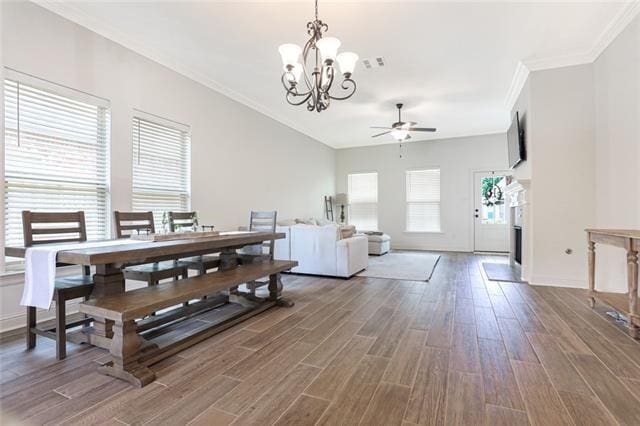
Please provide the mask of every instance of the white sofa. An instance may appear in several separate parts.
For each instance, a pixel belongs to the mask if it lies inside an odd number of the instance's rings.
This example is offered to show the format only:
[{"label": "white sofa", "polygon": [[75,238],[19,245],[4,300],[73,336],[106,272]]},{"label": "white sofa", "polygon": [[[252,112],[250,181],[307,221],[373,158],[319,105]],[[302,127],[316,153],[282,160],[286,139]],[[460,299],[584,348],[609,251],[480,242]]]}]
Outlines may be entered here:
[{"label": "white sofa", "polygon": [[368,264],[368,241],[366,235],[357,235],[342,239],[338,225],[321,226],[302,224],[297,224],[289,226],[278,226],[275,232],[282,232],[286,234],[286,239],[275,240],[275,258],[285,260],[296,260],[300,264],[291,271],[296,273],[331,276],[348,278],[365,269]]}]

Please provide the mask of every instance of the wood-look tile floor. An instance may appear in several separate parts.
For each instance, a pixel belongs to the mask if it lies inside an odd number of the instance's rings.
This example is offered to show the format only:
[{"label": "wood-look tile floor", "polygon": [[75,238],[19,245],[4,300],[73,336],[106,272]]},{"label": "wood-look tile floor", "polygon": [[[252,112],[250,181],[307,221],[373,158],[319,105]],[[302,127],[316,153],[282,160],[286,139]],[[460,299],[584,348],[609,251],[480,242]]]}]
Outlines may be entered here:
[{"label": "wood-look tile floor", "polygon": [[25,352],[22,339],[0,344],[2,422],[29,423],[110,424],[287,425],[383,425],[442,424],[535,425],[640,424],[640,346],[606,315],[607,306],[587,307],[585,291],[488,281],[481,268],[481,261],[506,262],[505,257],[484,257],[465,254],[444,254],[430,283],[366,278],[343,280],[296,276],[285,276],[285,293],[297,303],[292,309],[276,308],[153,366],[158,380],[139,390],[122,382],[96,373],[96,369],[106,352],[95,348],[71,345],[67,360],[55,362],[53,342],[40,338],[37,350]]}]

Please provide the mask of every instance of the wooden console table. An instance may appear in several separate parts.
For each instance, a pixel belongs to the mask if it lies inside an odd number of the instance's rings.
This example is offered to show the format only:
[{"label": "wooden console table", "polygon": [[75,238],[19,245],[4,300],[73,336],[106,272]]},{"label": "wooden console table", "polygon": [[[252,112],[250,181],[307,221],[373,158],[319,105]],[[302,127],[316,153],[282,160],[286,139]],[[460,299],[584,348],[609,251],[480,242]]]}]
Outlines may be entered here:
[{"label": "wooden console table", "polygon": [[[640,317],[638,313],[638,252],[640,248],[640,230],[590,229],[586,229],[588,241],[588,275],[590,295],[590,303],[593,308],[597,298],[609,304],[623,313],[628,317],[629,333],[633,338],[640,338]],[[625,249],[627,253],[627,263],[628,305],[621,302],[623,295],[595,291],[595,243],[605,244]]]}]

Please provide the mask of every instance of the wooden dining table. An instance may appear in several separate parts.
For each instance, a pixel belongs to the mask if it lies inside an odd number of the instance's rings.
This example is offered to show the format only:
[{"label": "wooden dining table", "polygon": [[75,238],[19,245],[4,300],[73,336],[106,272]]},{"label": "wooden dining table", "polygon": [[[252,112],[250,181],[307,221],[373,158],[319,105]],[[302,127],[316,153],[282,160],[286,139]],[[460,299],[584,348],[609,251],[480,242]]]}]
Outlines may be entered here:
[{"label": "wooden dining table", "polygon": [[[216,253],[220,256],[220,271],[238,267],[239,257],[237,250],[245,246],[259,244],[265,241],[285,238],[285,233],[241,231],[222,232],[216,236],[152,242],[142,241],[133,243],[129,240],[123,240],[123,244],[109,245],[100,247],[90,246],[92,242],[88,242],[87,247],[83,249],[82,244],[74,243],[72,248],[65,250],[64,245],[56,244],[57,251],[57,262],[72,265],[82,265],[96,267],[93,277],[94,287],[90,298],[98,298],[125,292],[125,279],[122,270],[128,266]],[[93,325],[80,331],[81,337],[69,340],[86,342],[95,346],[110,349],[113,334],[111,321],[93,316]],[[196,307],[185,306],[181,312],[179,308],[174,312],[165,316],[168,323],[174,321],[182,316],[193,316],[197,311]],[[24,258],[27,248],[20,246],[5,248],[5,256]],[[162,318],[152,318],[145,324],[140,322],[139,329],[143,331],[162,324]],[[210,309],[216,305],[216,299],[214,298],[208,302],[203,300],[202,309]],[[280,298],[279,305],[291,305],[286,299]],[[44,243],[38,247],[47,247]]]}]

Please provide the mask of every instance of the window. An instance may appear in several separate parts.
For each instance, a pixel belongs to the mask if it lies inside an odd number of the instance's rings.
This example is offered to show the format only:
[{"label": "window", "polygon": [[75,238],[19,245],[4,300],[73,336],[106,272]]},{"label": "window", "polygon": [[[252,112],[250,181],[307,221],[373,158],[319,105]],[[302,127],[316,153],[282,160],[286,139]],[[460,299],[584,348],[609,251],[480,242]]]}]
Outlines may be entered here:
[{"label": "window", "polygon": [[110,114],[107,101],[27,76],[23,80],[16,71],[7,75],[17,74],[16,79],[4,79],[5,111],[4,233],[6,246],[23,245],[23,238],[21,214],[22,210],[42,211],[84,211],[88,239],[99,239],[109,237],[108,191]]},{"label": "window", "polygon": [[407,215],[406,230],[409,232],[440,232],[441,228],[440,217],[440,169],[430,169],[428,170],[412,170],[406,172],[406,187]]},{"label": "window", "polygon": [[161,229],[161,221],[164,211],[187,211],[190,206],[190,134],[189,127],[156,117],[144,117],[140,114],[133,119],[133,182],[132,207],[134,211],[153,211],[157,229]]},{"label": "window", "polygon": [[348,174],[348,190],[350,206],[349,207],[349,223],[355,226],[359,230],[378,230],[377,210],[378,192],[377,182],[378,178],[377,173],[358,173],[358,174]]}]

